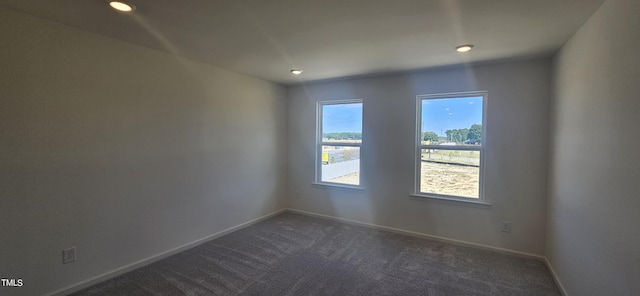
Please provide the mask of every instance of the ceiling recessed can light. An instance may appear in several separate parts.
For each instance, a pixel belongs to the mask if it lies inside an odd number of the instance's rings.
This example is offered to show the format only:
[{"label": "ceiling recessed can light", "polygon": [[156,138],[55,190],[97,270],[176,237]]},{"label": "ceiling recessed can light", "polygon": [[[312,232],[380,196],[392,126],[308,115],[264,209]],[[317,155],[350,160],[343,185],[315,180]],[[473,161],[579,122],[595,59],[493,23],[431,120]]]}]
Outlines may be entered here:
[{"label": "ceiling recessed can light", "polygon": [[294,75],[299,75],[303,73],[303,70],[299,69],[293,69],[289,71]]},{"label": "ceiling recessed can light", "polygon": [[132,12],[134,9],[135,11],[135,6],[132,4],[121,1],[113,1],[107,0],[107,2],[111,8],[112,8],[120,12]]},{"label": "ceiling recessed can light", "polygon": [[455,48],[457,52],[462,52],[460,53],[468,52],[475,46],[471,44],[466,44],[464,45],[456,46]]},{"label": "ceiling recessed can light", "polygon": [[473,47],[473,44],[462,44],[464,45],[460,45],[456,46],[456,51],[459,52],[466,52],[470,51]]}]

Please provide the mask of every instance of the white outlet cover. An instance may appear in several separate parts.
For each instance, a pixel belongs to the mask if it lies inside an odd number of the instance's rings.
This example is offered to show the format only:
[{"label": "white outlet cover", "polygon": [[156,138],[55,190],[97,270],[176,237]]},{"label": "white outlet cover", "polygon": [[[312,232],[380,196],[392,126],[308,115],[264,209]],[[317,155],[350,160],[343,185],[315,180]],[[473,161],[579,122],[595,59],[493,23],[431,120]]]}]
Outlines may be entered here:
[{"label": "white outlet cover", "polygon": [[63,264],[67,264],[76,261],[76,248],[74,247],[70,247],[72,248],[64,249],[63,252]]},{"label": "white outlet cover", "polygon": [[511,222],[509,221],[502,221],[503,226],[502,231],[503,232],[507,232],[507,233],[511,232]]}]

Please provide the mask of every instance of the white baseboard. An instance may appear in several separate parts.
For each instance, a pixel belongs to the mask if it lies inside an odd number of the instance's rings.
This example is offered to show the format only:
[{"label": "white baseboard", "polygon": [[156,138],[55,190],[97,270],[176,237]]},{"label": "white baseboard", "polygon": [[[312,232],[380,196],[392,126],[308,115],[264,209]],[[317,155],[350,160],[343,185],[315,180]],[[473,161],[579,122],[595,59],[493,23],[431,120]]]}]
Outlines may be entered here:
[{"label": "white baseboard", "polygon": [[47,294],[49,296],[58,296],[67,295],[85,288],[110,279],[128,272],[142,267],[183,251],[194,247],[227,234],[241,229],[279,214],[286,211],[288,209],[282,209],[272,213],[226,229],[197,240],[158,254],[149,257],[110,271],[89,279],[71,285],[54,292]]},{"label": "white baseboard", "polygon": [[246,222],[215,233],[203,238],[155,255],[149,257],[80,282],[71,285],[45,295],[52,296],[59,296],[66,295],[137,269],[183,251],[197,246],[201,244],[246,227],[285,212],[289,212],[353,224],[397,233],[439,241],[465,246],[494,251],[517,256],[542,260],[546,265],[559,288],[563,296],[568,296],[553,267],[546,257],[534,254],[480,244],[438,236],[379,225],[321,214],[294,209],[286,208]]},{"label": "white baseboard", "polygon": [[559,288],[562,295],[564,296],[568,296],[566,290],[560,280],[553,266],[548,260],[549,259],[545,258],[545,262],[555,282]]},{"label": "white baseboard", "polygon": [[379,229],[402,234],[444,242],[463,246],[467,246],[482,249],[489,250],[501,253],[540,260],[546,262],[546,258],[544,256],[523,252],[475,243],[438,236],[417,232],[379,225],[353,220],[305,211],[288,208],[285,211],[295,213],[322,218],[368,227]]},{"label": "white baseboard", "polygon": [[289,212],[331,220],[378,229],[418,237],[459,245],[466,246],[493,251],[501,253],[540,260],[546,265],[559,289],[563,296],[568,296],[566,290],[559,279],[555,270],[546,257],[534,254],[507,249],[486,245],[480,244],[438,236],[395,228],[368,223],[316,213],[299,210],[295,209],[287,208],[286,211]]},{"label": "white baseboard", "polygon": [[331,220],[343,222],[351,224],[374,228],[402,234],[444,242],[459,245],[482,249],[488,250],[510,255],[541,260],[546,266],[550,272],[562,295],[564,296],[568,296],[566,290],[562,284],[554,268],[545,256],[496,247],[459,240],[438,236],[395,228],[358,221],[321,214],[288,208],[285,211],[289,212]]}]

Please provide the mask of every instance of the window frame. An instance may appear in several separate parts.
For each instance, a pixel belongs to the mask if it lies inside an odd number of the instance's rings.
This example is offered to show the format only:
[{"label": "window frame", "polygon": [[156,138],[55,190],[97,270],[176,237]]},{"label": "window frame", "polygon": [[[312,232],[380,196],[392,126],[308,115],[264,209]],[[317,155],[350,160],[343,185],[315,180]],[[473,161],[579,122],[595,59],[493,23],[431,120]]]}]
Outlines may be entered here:
[{"label": "window frame", "polygon": [[[484,193],[485,186],[484,185],[485,170],[486,166],[485,162],[487,142],[487,126],[486,122],[487,118],[488,91],[472,91],[468,92],[462,92],[416,95],[416,121],[415,146],[415,153],[414,190],[411,196],[413,197],[462,202],[485,205],[492,205],[487,200]],[[482,97],[482,141],[480,146],[456,146],[426,145],[422,144],[422,102],[426,100],[442,99],[463,98],[469,97]],[[478,198],[443,194],[421,192],[421,157],[423,148],[424,149],[479,151],[480,155],[479,162],[479,187]]]},{"label": "window frame", "polygon": [[[322,140],[323,114],[323,107],[329,105],[354,104],[362,104],[363,109],[362,114],[362,125],[364,122],[364,103],[362,99],[347,99],[343,100],[338,100],[318,101],[316,104],[316,129],[315,176],[314,185],[318,185],[351,189],[365,189],[362,185],[362,148],[364,141],[364,135],[359,143],[344,143],[326,142]],[[322,146],[356,147],[360,148],[359,178],[358,185],[347,184],[341,183],[322,181]]]}]

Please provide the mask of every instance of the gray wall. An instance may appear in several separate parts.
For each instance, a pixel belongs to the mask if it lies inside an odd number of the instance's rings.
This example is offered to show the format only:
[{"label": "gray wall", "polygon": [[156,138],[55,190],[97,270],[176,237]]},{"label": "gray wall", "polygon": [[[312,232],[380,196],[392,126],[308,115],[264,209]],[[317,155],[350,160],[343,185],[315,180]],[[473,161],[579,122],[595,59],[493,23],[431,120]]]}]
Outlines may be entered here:
[{"label": "gray wall", "polygon": [[554,59],[555,74],[552,129],[548,226],[548,258],[569,295],[640,295],[640,196],[638,189],[640,178],[640,139],[638,135],[640,104],[640,35],[639,0],[607,0],[601,7],[568,42]]},{"label": "gray wall", "polygon": [[[284,88],[267,82],[100,36],[0,8],[0,196],[0,276],[4,278],[23,278],[24,288],[0,288],[0,294],[35,295],[53,291],[197,240],[283,208],[286,202],[286,92]],[[76,245],[78,262],[61,265],[61,249]]]},{"label": "gray wall", "polygon": [[[319,83],[288,88],[289,112],[289,206],[295,209],[370,223],[501,248],[539,255],[544,255],[547,187],[547,167],[551,63],[549,59],[480,66],[443,69],[415,73]],[[453,202],[432,200],[422,201],[408,197],[414,187],[414,149],[416,95],[477,90],[488,90],[488,97],[485,192],[486,198],[494,204],[489,207],[475,206]],[[361,98],[364,102],[363,144],[361,156],[362,166],[362,182],[367,190],[358,191],[314,186],[315,116],[315,102],[319,100],[335,100]],[[501,220],[511,220],[513,233],[501,233]]]}]

